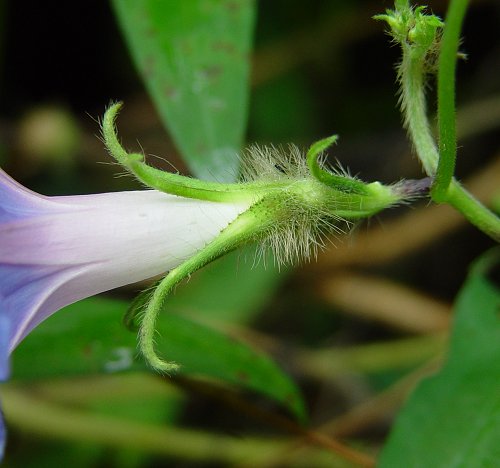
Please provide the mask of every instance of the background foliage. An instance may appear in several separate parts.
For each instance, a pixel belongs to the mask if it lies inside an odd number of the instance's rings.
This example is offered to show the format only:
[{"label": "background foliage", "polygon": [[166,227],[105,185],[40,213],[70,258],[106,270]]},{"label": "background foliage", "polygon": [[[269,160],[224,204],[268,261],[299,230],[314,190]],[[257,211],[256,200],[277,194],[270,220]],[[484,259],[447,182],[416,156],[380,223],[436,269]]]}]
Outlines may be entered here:
[{"label": "background foliage", "polygon": [[[3,386],[2,396],[10,433],[7,467],[51,466],[71,460],[72,466],[370,466],[381,452],[380,466],[494,466],[499,427],[498,374],[498,292],[490,252],[466,279],[470,263],[494,244],[449,208],[422,203],[413,209],[403,207],[358,226],[349,240],[340,238],[313,263],[279,273],[271,261],[253,268],[253,249],[231,255],[196,274],[170,301],[163,319],[161,346],[186,366],[181,374],[170,379],[150,375],[135,352],[135,335],[121,327],[120,315],[142,284],[76,304],[55,315],[26,339],[14,354],[13,381]],[[25,8],[18,2],[0,2],[2,33],[0,65],[0,165],[25,185],[46,195],[88,193],[137,188],[132,178],[117,178],[101,144],[97,122],[111,98],[127,103],[120,122],[121,133],[129,149],[143,147],[157,166],[169,169],[164,157],[180,171],[221,180],[235,177],[238,162],[232,156],[243,141],[275,144],[293,142],[305,147],[323,136],[338,132],[342,137],[332,156],[366,179],[386,182],[422,176],[400,124],[393,67],[399,56],[372,16],[390,5],[376,1],[213,1],[167,2],[115,0],[112,4],[96,1],[70,3],[45,2]],[[466,19],[463,48],[470,58],[458,68],[458,133],[460,146],[457,175],[484,202],[498,200],[499,160],[500,85],[494,72],[500,66],[500,8],[494,0],[473,1]],[[444,17],[447,2],[429,2],[434,12]],[[220,158],[230,158],[232,169],[221,168]],[[436,376],[418,385],[425,376],[438,372]],[[452,321],[451,345],[446,343]]]}]

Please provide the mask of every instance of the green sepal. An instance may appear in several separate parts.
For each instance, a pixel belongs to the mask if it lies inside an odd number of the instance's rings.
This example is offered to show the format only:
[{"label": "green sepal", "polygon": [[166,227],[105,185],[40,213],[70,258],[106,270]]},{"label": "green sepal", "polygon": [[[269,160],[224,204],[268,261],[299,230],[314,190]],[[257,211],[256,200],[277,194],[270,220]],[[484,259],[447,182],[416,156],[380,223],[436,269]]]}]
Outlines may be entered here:
[{"label": "green sepal", "polygon": [[414,9],[406,1],[396,1],[396,10],[386,10],[386,13],[373,16],[373,19],[384,21],[389,25],[391,34],[396,42],[400,43],[404,47],[409,47],[408,51],[414,59],[420,59],[425,57],[427,53],[434,49],[439,38],[439,31],[445,26],[440,18],[435,15],[431,15],[425,14],[426,6],[420,6]]},{"label": "green sepal", "polygon": [[307,164],[311,174],[315,179],[331,188],[333,188],[346,193],[353,193],[363,195],[367,195],[366,185],[363,183],[351,177],[337,175],[323,169],[318,161],[319,158],[323,152],[338,141],[338,135],[334,135],[318,141],[312,144],[307,153]]},{"label": "green sepal", "polygon": [[[139,334],[140,349],[147,363],[158,372],[168,374],[178,371],[179,367],[177,363],[166,360],[157,354],[155,344],[157,319],[166,299],[176,285],[204,266],[216,259],[250,241],[258,238],[261,233],[266,230],[273,221],[273,217],[267,215],[266,211],[260,209],[260,204],[256,203],[232,222],[213,240],[202,249],[177,267],[173,269],[161,280],[147,299],[147,303],[144,308]],[[144,306],[144,296],[137,299],[137,304]]]},{"label": "green sepal", "polygon": [[133,299],[123,317],[123,323],[128,330],[133,331],[138,331],[140,327],[140,318],[144,313],[144,311],[152,295],[155,288],[160,284],[161,280],[158,280],[152,285],[147,289],[142,291]]},{"label": "green sepal", "polygon": [[116,117],[122,106],[122,102],[117,102],[108,107],[105,113],[102,124],[102,131],[104,142],[111,156],[128,171],[148,187],[170,194],[201,200],[220,202],[248,202],[254,199],[253,192],[249,191],[245,184],[219,183],[205,181],[160,170],[146,164],[144,160],[144,155],[137,153],[128,153],[119,142],[115,127]]}]

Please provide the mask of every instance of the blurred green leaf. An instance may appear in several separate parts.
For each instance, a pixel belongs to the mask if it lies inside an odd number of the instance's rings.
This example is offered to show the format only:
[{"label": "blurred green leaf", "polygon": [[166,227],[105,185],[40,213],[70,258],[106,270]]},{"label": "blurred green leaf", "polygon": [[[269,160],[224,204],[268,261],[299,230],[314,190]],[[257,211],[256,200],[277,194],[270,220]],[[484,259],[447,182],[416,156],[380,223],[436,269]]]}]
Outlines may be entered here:
[{"label": "blurred green leaf", "polygon": [[204,319],[235,323],[249,323],[270,299],[276,289],[286,277],[285,273],[276,266],[271,255],[257,263],[255,257],[255,246],[250,246],[227,255],[197,272],[191,279],[187,288],[179,288],[169,299],[169,309],[184,314],[196,314]]},{"label": "blurred green leaf", "polygon": [[423,382],[417,389],[401,412],[381,457],[379,467],[454,467],[481,468],[498,466],[500,454],[500,290],[487,278],[486,273],[493,267],[499,265],[500,251],[497,249],[480,258],[475,264],[457,299],[455,310],[456,314],[448,360],[439,374]]},{"label": "blurred green leaf", "polygon": [[293,73],[256,88],[252,96],[252,102],[249,125],[251,134],[256,137],[258,141],[268,141],[289,143],[292,139],[306,142],[308,146],[316,136],[315,129],[319,126],[317,109],[314,108],[312,92],[306,80],[298,73]]},{"label": "blurred green leaf", "polygon": [[[19,379],[32,379],[62,376],[95,374],[146,369],[144,361],[136,355],[136,335],[126,330],[120,321],[128,303],[121,301],[95,297],[74,304],[63,309],[38,327],[32,334],[23,341],[13,354],[13,377]],[[160,355],[181,364],[181,374],[187,376],[202,376],[216,378],[235,385],[258,392],[277,401],[292,411],[298,418],[303,419],[305,414],[303,402],[296,386],[268,357],[233,339],[195,322],[171,313],[163,313],[158,323],[159,337],[156,344]]]},{"label": "blurred green leaf", "polygon": [[146,0],[112,0],[118,19],[136,66],[140,73],[162,119],[194,175],[199,178],[226,181],[234,180],[239,172],[237,154],[243,141],[247,117],[249,58],[251,47],[255,10],[254,0],[172,0],[168,1]]},{"label": "blurred green leaf", "polygon": [[[174,422],[180,414],[185,398],[185,393],[169,380],[164,379],[159,375],[140,372],[125,372],[109,374],[90,375],[66,377],[25,383],[24,387],[32,389],[36,388],[35,392],[42,394],[50,400],[74,407],[90,409],[105,415],[147,423]],[[22,388],[23,384],[16,387]]]},{"label": "blurred green leaf", "polygon": [[[159,425],[167,423],[173,424],[178,417],[183,407],[180,395],[152,395],[150,394],[142,397],[137,395],[121,397],[116,395],[112,398],[105,395],[96,401],[92,402],[90,406],[91,411],[96,413],[117,418],[121,418],[126,421],[135,421]],[[142,466],[146,466],[152,454],[133,448],[128,449],[118,450],[113,453],[113,457],[115,461],[115,465],[121,468],[137,468]],[[88,384],[92,384],[91,379]]]}]

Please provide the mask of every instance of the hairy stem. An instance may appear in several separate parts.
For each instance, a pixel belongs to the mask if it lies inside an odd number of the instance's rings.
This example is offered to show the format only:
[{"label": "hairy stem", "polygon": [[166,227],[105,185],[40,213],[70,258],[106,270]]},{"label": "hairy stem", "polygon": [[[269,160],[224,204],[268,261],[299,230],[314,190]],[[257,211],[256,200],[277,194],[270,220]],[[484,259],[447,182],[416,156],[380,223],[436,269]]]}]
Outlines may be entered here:
[{"label": "hairy stem", "polygon": [[[403,59],[399,70],[402,89],[402,108],[406,125],[418,156],[421,161],[425,171],[429,176],[435,177],[441,156],[438,150],[431,132],[426,111],[425,84],[425,57],[412,56],[410,45],[403,43]],[[454,178],[444,194],[440,193],[436,199],[434,192],[430,192],[435,202],[446,202],[450,204],[464,215],[468,221],[497,241],[500,241],[500,218],[483,205],[455,180]],[[450,113],[454,115],[454,109]]]},{"label": "hairy stem", "polygon": [[399,72],[399,77],[402,85],[401,94],[401,105],[404,116],[404,120],[417,154],[427,175],[434,177],[438,165],[439,155],[429,124],[427,115],[425,91],[425,82],[424,57],[413,57],[410,50],[411,46],[407,44],[402,44],[403,50],[403,57]]}]

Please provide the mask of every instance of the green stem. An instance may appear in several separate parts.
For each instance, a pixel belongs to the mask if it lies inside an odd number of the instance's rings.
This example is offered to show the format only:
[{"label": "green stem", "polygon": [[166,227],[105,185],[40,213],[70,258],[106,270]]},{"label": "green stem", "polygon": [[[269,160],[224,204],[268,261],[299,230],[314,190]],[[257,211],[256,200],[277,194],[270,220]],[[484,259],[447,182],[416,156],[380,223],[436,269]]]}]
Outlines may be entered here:
[{"label": "green stem", "polygon": [[425,91],[425,84],[424,57],[413,58],[411,51],[411,46],[407,44],[402,44],[403,50],[403,57],[399,72],[399,77],[402,85],[401,94],[402,109],[404,116],[405,124],[408,130],[418,156],[428,176],[434,177],[438,165],[439,155],[429,124],[427,115]]},{"label": "green stem", "polygon": [[435,201],[446,201],[447,191],[454,175],[457,148],[456,139],[455,79],[456,65],[460,34],[465,13],[467,8],[468,0],[452,0],[448,9],[440,50],[438,66],[438,115],[439,137],[439,151],[440,157],[435,179],[432,189],[432,196]]},{"label": "green stem", "polygon": [[480,202],[453,178],[446,194],[446,201],[455,208],[462,213],[467,220],[496,241],[500,243],[500,218]]},{"label": "green stem", "polygon": [[[412,57],[411,48],[408,44],[403,44],[403,59],[399,70],[402,87],[402,107],[406,125],[418,156],[421,161],[426,173],[432,177],[436,174],[440,157],[433,137],[431,133],[426,110],[424,56]],[[463,188],[456,180],[452,180],[445,193],[436,199],[432,193],[433,200],[438,203],[447,202],[464,215],[468,221],[497,241],[500,241],[500,219]]]}]

